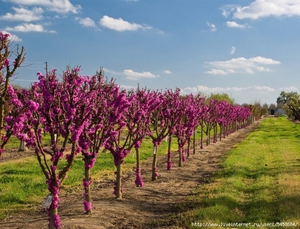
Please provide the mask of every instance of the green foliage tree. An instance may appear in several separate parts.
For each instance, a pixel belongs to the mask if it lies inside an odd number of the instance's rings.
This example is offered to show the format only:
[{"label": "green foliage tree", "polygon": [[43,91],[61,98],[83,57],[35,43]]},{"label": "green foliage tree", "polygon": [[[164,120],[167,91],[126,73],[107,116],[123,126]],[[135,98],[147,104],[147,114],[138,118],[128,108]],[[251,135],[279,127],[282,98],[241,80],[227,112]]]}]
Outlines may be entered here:
[{"label": "green foliage tree", "polygon": [[222,101],[224,100],[233,105],[234,104],[236,104],[235,99],[230,97],[228,94],[224,93],[211,93],[209,97],[208,96],[207,101],[209,101],[213,99],[216,100]]},{"label": "green foliage tree", "polygon": [[288,92],[282,91],[277,99],[277,104],[283,104],[283,108],[288,117],[293,119],[296,120],[300,120],[300,95],[296,92]]}]

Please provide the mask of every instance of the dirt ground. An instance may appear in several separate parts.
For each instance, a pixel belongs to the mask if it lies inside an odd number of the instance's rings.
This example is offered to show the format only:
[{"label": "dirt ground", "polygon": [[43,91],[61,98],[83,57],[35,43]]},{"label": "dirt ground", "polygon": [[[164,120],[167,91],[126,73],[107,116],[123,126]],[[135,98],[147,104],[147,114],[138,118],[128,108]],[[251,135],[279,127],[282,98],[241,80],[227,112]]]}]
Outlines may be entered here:
[{"label": "dirt ground", "polygon": [[[199,185],[204,185],[208,181],[210,177],[221,169],[220,162],[222,156],[260,125],[258,120],[257,122],[248,127],[238,131],[232,134],[218,142],[202,149],[198,149],[196,153],[191,155],[183,165],[183,167],[177,167],[177,152],[173,157],[173,168],[170,172],[166,170],[166,156],[160,157],[158,161],[159,177],[157,181],[151,181],[151,160],[142,164],[143,169],[142,174],[145,187],[141,188],[137,188],[134,183],[135,177],[134,171],[124,174],[123,187],[124,192],[122,200],[116,200],[112,194],[113,186],[113,181],[94,181],[92,188],[92,193],[94,209],[92,215],[84,215],[82,190],[70,192],[62,192],[59,210],[62,228],[67,229],[108,229],[112,228],[127,229],[140,228],[138,229],[169,228],[176,228],[172,223],[172,219],[171,215],[175,215],[181,212],[180,204],[186,202],[188,198]],[[0,228],[28,228],[32,229],[39,228],[48,228],[47,216],[41,204],[36,209],[27,214],[19,214],[16,216],[4,219],[0,224]],[[1,160],[9,160],[19,157],[17,156],[10,158],[5,157]]]}]

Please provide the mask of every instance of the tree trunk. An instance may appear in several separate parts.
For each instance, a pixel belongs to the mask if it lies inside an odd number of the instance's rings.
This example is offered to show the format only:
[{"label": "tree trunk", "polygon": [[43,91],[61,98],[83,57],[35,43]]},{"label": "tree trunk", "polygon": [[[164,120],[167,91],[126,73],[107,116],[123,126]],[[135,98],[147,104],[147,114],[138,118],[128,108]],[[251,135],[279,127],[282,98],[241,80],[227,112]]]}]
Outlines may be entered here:
[{"label": "tree trunk", "polygon": [[188,159],[190,155],[190,149],[191,139],[190,137],[187,141],[188,144],[187,145],[186,154]]},{"label": "tree trunk", "polygon": [[[90,167],[89,169],[86,165],[85,167],[85,175],[83,183],[84,189],[84,200],[85,198],[84,204],[84,208],[86,212],[86,214],[91,214],[92,212],[91,194],[90,188],[91,182]],[[85,160],[89,160],[91,159],[85,158]],[[90,162],[86,161],[84,162],[88,163]]]},{"label": "tree trunk", "polygon": [[136,150],[136,168],[139,169],[140,169],[140,153],[138,147]]},{"label": "tree trunk", "polygon": [[179,146],[178,152],[179,154],[178,166],[181,167],[182,167],[182,147]]},{"label": "tree trunk", "polygon": [[216,141],[216,132],[215,123],[212,128],[213,128],[213,143],[217,142]]},{"label": "tree trunk", "polygon": [[49,189],[50,191],[51,189],[52,201],[52,202],[48,210],[49,212],[49,229],[60,229],[61,227],[60,222],[60,218],[58,214],[59,197],[60,181],[53,178],[53,175],[55,178],[56,174],[54,174],[56,173],[52,174],[52,178],[50,178],[48,185],[50,186]]},{"label": "tree trunk", "polygon": [[136,148],[136,179],[135,181],[136,187],[143,187],[143,183],[141,175],[141,171],[140,166],[141,168],[140,161],[140,155],[139,148]]},{"label": "tree trunk", "polygon": [[203,149],[203,124],[202,126],[203,122],[202,122],[201,126],[200,137],[200,148]]},{"label": "tree trunk", "polygon": [[56,221],[57,217],[59,218],[58,214],[58,210],[57,208],[53,208],[52,205],[49,210],[49,229],[58,229],[61,227],[59,226],[58,226]]},{"label": "tree trunk", "polygon": [[171,151],[172,135],[170,133],[170,136],[168,138],[168,157],[167,166],[167,170],[171,170],[172,168],[172,158],[171,160],[172,156]]},{"label": "tree trunk", "polygon": [[197,153],[196,152],[196,128],[193,133],[193,154]]},{"label": "tree trunk", "polygon": [[120,158],[118,160],[117,168],[116,187],[116,191],[115,189],[116,194],[116,198],[118,199],[122,199],[121,181],[122,173],[122,162]]},{"label": "tree trunk", "polygon": [[[7,97],[3,94],[1,94],[0,103],[0,141],[2,144],[2,136],[4,135],[3,131],[4,121],[4,111],[5,97]],[[1,156],[1,152],[0,154]]]},{"label": "tree trunk", "polygon": [[153,148],[153,155],[152,170],[152,181],[158,180],[157,179],[157,166],[156,168],[157,162],[157,148],[159,147],[155,146]]},{"label": "tree trunk", "polygon": [[207,134],[206,142],[206,146],[209,146],[210,144],[210,129],[208,129]]}]

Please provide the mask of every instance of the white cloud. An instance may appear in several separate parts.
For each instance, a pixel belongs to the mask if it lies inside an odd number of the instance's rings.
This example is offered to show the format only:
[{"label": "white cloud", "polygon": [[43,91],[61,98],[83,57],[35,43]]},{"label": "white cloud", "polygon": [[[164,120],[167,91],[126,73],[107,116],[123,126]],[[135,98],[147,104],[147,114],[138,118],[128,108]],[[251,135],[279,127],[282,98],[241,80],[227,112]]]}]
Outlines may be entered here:
[{"label": "white cloud", "polygon": [[205,72],[205,73],[215,75],[225,75],[229,74],[225,71],[220,69],[212,69],[210,70]]},{"label": "white cloud", "polygon": [[137,80],[143,78],[155,78],[159,77],[159,75],[155,75],[150,72],[134,72],[134,71],[130,69],[127,69],[123,71],[123,73],[126,77],[128,79],[133,80]]},{"label": "white cloud", "polygon": [[237,5],[229,4],[225,5],[224,5],[219,9],[222,11],[222,15],[226,18],[228,18],[237,7]]},{"label": "white cloud", "polygon": [[210,28],[210,32],[211,31],[213,32],[217,30],[216,26],[214,24],[207,22],[207,24]]},{"label": "white cloud", "polygon": [[60,13],[69,13],[69,12],[77,14],[81,8],[81,6],[79,5],[74,6],[69,0],[6,0],[6,1],[22,5],[30,5],[43,6],[47,8],[48,10]]},{"label": "white cloud", "polygon": [[92,27],[98,29],[99,29],[96,24],[92,19],[88,17],[84,18],[77,17],[74,19],[80,23],[78,24],[80,24],[85,27]]},{"label": "white cloud", "polygon": [[188,93],[193,93],[195,94],[200,92],[205,93],[221,93],[240,92],[250,92],[248,91],[257,92],[272,92],[276,91],[274,88],[266,86],[257,86],[239,87],[209,87],[201,85],[197,85],[199,86],[191,87],[187,87],[182,89],[183,92]]},{"label": "white cloud", "polygon": [[233,21],[227,21],[226,23],[227,27],[232,28],[245,28],[248,26],[246,25],[238,24],[237,22]]},{"label": "white cloud", "polygon": [[105,15],[100,19],[99,24],[109,29],[115,30],[119,32],[128,31],[135,31],[140,29],[145,30],[152,29],[152,27],[147,25],[143,25],[134,23],[131,23],[122,19],[123,18],[116,19]]},{"label": "white cloud", "polygon": [[15,26],[16,27],[7,27],[4,29],[8,31],[25,32],[42,32],[55,33],[55,31],[51,30],[52,31],[45,30],[42,25],[38,24],[27,23],[23,23],[23,24]]},{"label": "white cloud", "polygon": [[109,73],[113,75],[120,75],[123,73],[119,72],[113,71],[106,68],[103,68],[105,74],[106,72]]},{"label": "white cloud", "polygon": [[267,65],[280,64],[280,62],[272,59],[259,56],[255,57],[249,58],[249,61],[256,63],[264,64]]},{"label": "white cloud", "polygon": [[287,91],[285,92],[290,91],[295,92],[299,90],[295,87],[293,86],[289,86],[291,87],[284,87],[278,88],[282,91]]},{"label": "white cloud", "polygon": [[168,74],[172,74],[172,72],[168,70],[164,70],[163,73]]},{"label": "white cloud", "polygon": [[250,90],[253,89],[255,91],[271,92],[277,91],[275,89],[267,86],[252,86],[254,87],[249,87],[248,91],[250,88]]},{"label": "white cloud", "polygon": [[213,74],[226,75],[234,73],[247,73],[252,74],[256,72],[257,71],[264,72],[268,72],[273,71],[270,69],[263,66],[266,65],[276,65],[280,64],[280,62],[272,59],[259,56],[255,57],[254,57],[247,59],[243,57],[238,58],[234,58],[226,61],[218,61],[206,62],[206,63],[210,68],[211,66],[211,70],[204,72],[208,74]]},{"label": "white cloud", "polygon": [[3,16],[0,16],[0,20],[17,21],[23,21],[28,22],[40,20],[44,17],[42,17],[43,9],[39,7],[35,7],[31,10],[29,10],[25,8],[19,7],[21,8],[13,7],[12,7],[15,12],[15,14],[8,13]]},{"label": "white cloud", "polygon": [[10,41],[15,42],[22,42],[22,39],[17,36],[6,31],[2,31],[3,34],[7,34],[11,35],[8,37]]},{"label": "white cloud", "polygon": [[298,0],[255,0],[255,1],[250,4],[250,5],[242,7],[237,7],[235,12],[234,13],[233,17],[239,19],[244,19],[248,18],[254,20],[265,17],[275,16],[273,17],[288,16],[288,17],[295,16],[300,16],[300,1]]},{"label": "white cloud", "polygon": [[223,10],[222,14],[226,19],[230,14],[230,12],[226,11],[228,10]]},{"label": "white cloud", "polygon": [[232,46],[231,49],[230,54],[233,55],[235,53],[236,49],[236,47]]}]

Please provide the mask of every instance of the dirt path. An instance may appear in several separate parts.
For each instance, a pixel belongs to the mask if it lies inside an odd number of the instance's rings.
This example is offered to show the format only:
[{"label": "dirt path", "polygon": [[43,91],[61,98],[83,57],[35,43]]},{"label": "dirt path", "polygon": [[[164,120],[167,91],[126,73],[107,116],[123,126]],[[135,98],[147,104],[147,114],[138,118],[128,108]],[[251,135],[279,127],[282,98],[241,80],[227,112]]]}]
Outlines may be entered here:
[{"label": "dirt path", "polygon": [[[168,216],[181,212],[177,204],[184,203],[188,197],[199,185],[206,183],[209,178],[220,169],[220,158],[236,144],[241,141],[251,132],[258,127],[260,122],[259,121],[249,127],[238,131],[232,134],[226,138],[201,150],[200,149],[185,162],[182,167],[177,167],[177,155],[173,155],[173,168],[170,172],[166,170],[166,157],[160,157],[158,162],[159,176],[158,180],[153,182],[150,180],[151,176],[151,161],[143,163],[142,177],[146,187],[137,189],[134,184],[135,176],[134,171],[124,176],[123,186],[124,192],[122,200],[116,200],[112,194],[113,182],[94,182],[92,191],[93,203],[95,208],[92,215],[85,215],[83,209],[83,202],[82,189],[75,193],[66,193],[61,196],[60,212],[62,228],[71,229],[75,228],[78,229],[102,229],[118,228],[126,229],[137,228],[141,229],[164,228],[173,228],[171,218]],[[47,228],[47,219],[46,214],[40,205],[37,211],[27,214],[20,214],[16,217],[7,219],[2,223],[0,223],[0,228]]]}]

